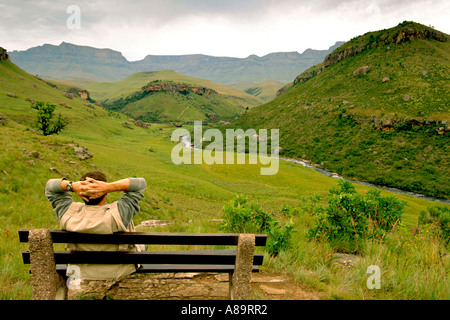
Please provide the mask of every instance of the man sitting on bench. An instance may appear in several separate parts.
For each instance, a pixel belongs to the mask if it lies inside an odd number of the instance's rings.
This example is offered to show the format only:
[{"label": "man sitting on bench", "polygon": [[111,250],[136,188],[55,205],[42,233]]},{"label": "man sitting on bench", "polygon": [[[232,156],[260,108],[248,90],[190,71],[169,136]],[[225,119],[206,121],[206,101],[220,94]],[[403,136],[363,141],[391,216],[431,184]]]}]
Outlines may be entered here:
[{"label": "man sitting on bench", "polygon": [[[144,178],[129,178],[108,183],[105,175],[97,170],[84,174],[77,183],[66,179],[51,179],[46,183],[45,193],[60,221],[61,230],[73,232],[99,234],[111,234],[115,232],[135,232],[133,218],[140,210],[139,201],[143,199],[146,182]],[[132,273],[136,270],[136,266],[132,264],[78,264],[80,275],[78,275],[81,280],[113,280]],[[100,244],[67,244],[66,250],[73,251],[144,251],[143,247],[136,245]],[[124,191],[124,193],[119,200],[109,204],[105,201],[108,193]],[[83,199],[84,203],[78,202],[73,202],[70,192],[75,192]]]}]

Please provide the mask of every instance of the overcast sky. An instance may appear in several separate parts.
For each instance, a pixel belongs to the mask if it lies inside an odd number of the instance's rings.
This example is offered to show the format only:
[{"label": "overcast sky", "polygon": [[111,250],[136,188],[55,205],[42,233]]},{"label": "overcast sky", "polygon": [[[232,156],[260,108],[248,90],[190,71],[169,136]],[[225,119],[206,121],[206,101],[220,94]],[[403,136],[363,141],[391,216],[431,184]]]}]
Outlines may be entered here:
[{"label": "overcast sky", "polygon": [[[337,41],[347,41],[356,36],[372,31],[393,27],[407,19],[431,26],[450,35],[450,0],[255,0],[130,0],[126,1],[104,0],[63,0],[59,1],[31,0],[0,0],[0,46],[9,50],[23,50],[46,43],[57,45],[64,42],[103,48],[110,48],[121,52],[130,61],[142,59],[149,54],[157,55],[202,54],[218,56],[246,57],[252,54],[262,56],[272,52],[284,52],[297,51],[301,53],[308,48],[327,49]],[[67,12],[70,5],[76,5],[80,10],[79,21],[74,10]]]}]

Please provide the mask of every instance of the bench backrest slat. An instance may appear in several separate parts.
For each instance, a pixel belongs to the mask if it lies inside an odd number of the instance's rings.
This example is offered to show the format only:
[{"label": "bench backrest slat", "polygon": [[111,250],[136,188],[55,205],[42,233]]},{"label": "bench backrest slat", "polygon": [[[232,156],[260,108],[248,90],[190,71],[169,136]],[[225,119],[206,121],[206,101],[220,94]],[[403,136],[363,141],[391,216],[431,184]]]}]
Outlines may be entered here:
[{"label": "bench backrest slat", "polygon": [[[95,234],[77,233],[58,230],[50,230],[53,243],[70,243],[125,244],[143,244],[190,245],[238,245],[239,234],[191,233],[164,233],[124,232],[105,235]],[[255,234],[255,246],[265,246],[267,238],[266,234]],[[20,242],[28,242],[28,237],[29,229],[19,229],[19,236]]]},{"label": "bench backrest slat", "polygon": [[[234,265],[236,257],[236,250],[206,250],[202,251],[163,251],[141,252],[95,251],[77,251],[73,252],[65,251],[55,251],[54,256],[56,264],[132,264],[179,264],[226,265]],[[262,265],[264,256],[263,254],[254,254],[253,265]],[[30,264],[30,254],[28,250],[21,253],[25,264]]]}]

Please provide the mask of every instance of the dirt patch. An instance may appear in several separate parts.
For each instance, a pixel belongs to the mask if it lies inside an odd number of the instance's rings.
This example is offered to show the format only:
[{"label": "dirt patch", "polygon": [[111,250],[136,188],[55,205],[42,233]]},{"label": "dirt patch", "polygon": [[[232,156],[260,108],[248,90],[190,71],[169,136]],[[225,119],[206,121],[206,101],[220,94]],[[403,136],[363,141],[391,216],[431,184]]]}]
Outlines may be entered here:
[{"label": "dirt patch", "polygon": [[283,276],[266,272],[255,274],[252,275],[252,286],[259,298],[269,300],[320,300],[318,292],[308,288],[300,283],[294,282]]}]

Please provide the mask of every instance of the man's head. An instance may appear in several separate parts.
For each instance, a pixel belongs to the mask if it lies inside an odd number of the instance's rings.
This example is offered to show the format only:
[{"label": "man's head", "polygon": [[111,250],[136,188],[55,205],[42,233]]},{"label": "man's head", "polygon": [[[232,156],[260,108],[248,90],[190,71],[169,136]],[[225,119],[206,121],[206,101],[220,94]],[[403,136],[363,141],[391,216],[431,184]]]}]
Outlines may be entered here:
[{"label": "man's head", "polygon": [[[80,178],[80,181],[85,181],[87,177],[100,181],[107,182],[107,179],[105,174],[101,172],[97,171],[94,171],[86,173]],[[105,199],[106,195],[106,194],[101,197],[94,199],[89,199],[89,201],[84,201],[86,205],[97,205],[99,204]]]}]

